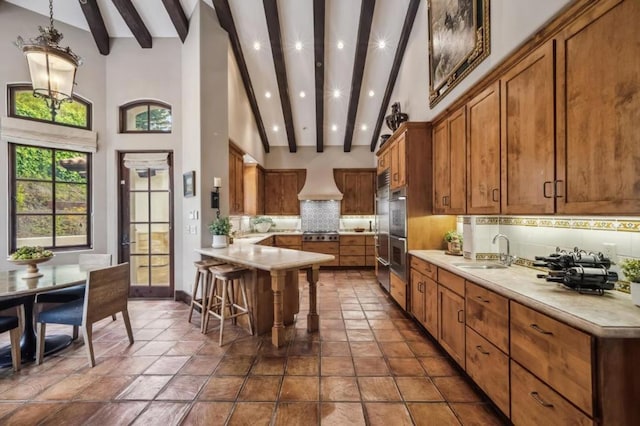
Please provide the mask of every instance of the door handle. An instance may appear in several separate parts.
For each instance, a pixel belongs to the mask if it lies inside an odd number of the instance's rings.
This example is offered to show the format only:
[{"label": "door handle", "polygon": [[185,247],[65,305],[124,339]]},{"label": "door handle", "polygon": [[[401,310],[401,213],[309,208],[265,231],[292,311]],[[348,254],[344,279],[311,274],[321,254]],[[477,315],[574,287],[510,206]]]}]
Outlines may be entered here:
[{"label": "door handle", "polygon": [[[492,201],[495,202],[499,202],[499,190],[498,188],[494,188],[492,191]],[[497,197],[496,195],[497,193]]]},{"label": "door handle", "polygon": [[128,246],[132,244],[134,244],[137,242],[135,241],[125,241],[121,243],[121,246]]},{"label": "door handle", "polygon": [[554,182],[550,181],[545,181],[543,184],[543,197],[546,198],[554,198],[550,195],[548,195],[547,190],[547,185],[550,185]]},{"label": "door handle", "polygon": [[563,196],[558,194],[558,184],[563,182],[563,180],[555,180],[554,183],[554,197],[557,198],[563,198]]},{"label": "door handle", "polygon": [[461,314],[463,314],[464,314],[464,310],[458,310],[457,315],[457,319],[459,323],[464,323],[464,319],[463,315],[461,320]]}]

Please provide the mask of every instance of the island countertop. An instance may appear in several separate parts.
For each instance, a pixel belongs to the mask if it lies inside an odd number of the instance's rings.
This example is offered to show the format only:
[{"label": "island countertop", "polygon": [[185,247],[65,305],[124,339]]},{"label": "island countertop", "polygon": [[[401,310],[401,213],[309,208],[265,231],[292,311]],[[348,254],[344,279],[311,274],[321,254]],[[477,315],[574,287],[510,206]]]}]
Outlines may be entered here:
[{"label": "island countertop", "polygon": [[332,255],[301,251],[290,249],[257,245],[253,244],[261,239],[257,237],[238,240],[226,248],[203,248],[195,250],[200,254],[242,265],[268,271],[284,270],[291,269],[302,268],[333,261],[336,258]]},{"label": "island countertop", "polygon": [[617,291],[607,291],[603,296],[588,294],[581,294],[560,284],[548,282],[535,276],[541,271],[521,266],[513,266],[503,269],[464,269],[453,264],[473,263],[473,261],[446,255],[442,251],[432,250],[412,250],[408,253],[426,261],[504,296],[596,336],[608,338],[640,338],[640,308],[632,303],[630,295]]}]

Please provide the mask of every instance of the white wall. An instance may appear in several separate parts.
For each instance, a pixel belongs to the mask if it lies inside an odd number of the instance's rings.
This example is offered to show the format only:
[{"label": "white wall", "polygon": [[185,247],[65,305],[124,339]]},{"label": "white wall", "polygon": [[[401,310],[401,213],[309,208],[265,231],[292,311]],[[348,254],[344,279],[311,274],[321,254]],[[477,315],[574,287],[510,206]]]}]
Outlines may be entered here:
[{"label": "white wall", "polygon": [[429,121],[435,117],[497,65],[568,4],[572,0],[492,0],[490,11],[491,54],[482,62],[438,103],[433,110],[429,109],[428,31],[427,12],[427,1],[421,1],[396,84],[390,102],[400,101],[402,111],[408,113],[411,121]]},{"label": "white wall", "polygon": [[344,151],[342,146],[325,146],[323,153],[316,153],[316,146],[313,147],[298,147],[297,153],[290,153],[288,147],[271,147],[270,153],[266,155],[264,167],[270,169],[307,168],[311,167],[316,168],[372,168],[376,167],[376,159],[375,154],[371,152],[368,146],[353,146],[351,152],[347,154]]}]

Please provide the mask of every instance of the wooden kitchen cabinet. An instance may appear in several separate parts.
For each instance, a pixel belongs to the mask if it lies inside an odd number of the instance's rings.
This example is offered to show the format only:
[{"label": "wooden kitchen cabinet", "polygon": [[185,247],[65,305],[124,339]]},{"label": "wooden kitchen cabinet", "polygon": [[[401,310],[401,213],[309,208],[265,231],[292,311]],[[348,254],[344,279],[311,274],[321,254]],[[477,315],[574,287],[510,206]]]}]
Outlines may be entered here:
[{"label": "wooden kitchen cabinet", "polygon": [[448,116],[433,128],[433,168],[434,172],[433,208],[435,214],[465,214],[466,208],[466,107],[464,106]]},{"label": "wooden kitchen cabinet", "polygon": [[341,203],[341,215],[374,215],[376,184],[376,169],[334,169],[334,178],[339,189],[343,194],[343,198]]},{"label": "wooden kitchen cabinet", "polygon": [[501,182],[501,209],[503,214],[537,214],[554,213],[554,160],[555,156],[554,95],[554,45],[552,39],[535,50],[503,75],[500,81],[501,103],[501,161],[502,165]]},{"label": "wooden kitchen cabinet", "polygon": [[461,367],[465,369],[465,319],[464,298],[442,285],[438,285],[438,342]]},{"label": "wooden kitchen cabinet", "polygon": [[382,173],[390,168],[390,151],[386,151],[378,158],[377,167],[377,174],[381,174]]},{"label": "wooden kitchen cabinet", "polygon": [[244,213],[244,168],[243,153],[230,144],[229,149],[229,215],[235,215]]},{"label": "wooden kitchen cabinet", "polygon": [[298,250],[302,250],[302,237],[299,235],[275,235],[274,238],[274,246],[276,247],[292,249]]},{"label": "wooden kitchen cabinet", "polygon": [[485,288],[468,281],[466,281],[466,292],[465,296],[466,302],[466,313],[465,317],[467,325],[505,353],[509,355],[509,300]]},{"label": "wooden kitchen cabinet", "polygon": [[389,150],[390,162],[390,189],[392,190],[406,185],[406,132],[404,132],[394,140]]},{"label": "wooden kitchen cabinet", "polygon": [[245,164],[244,169],[244,213],[247,215],[263,215],[265,210],[264,201],[265,188],[264,175],[264,169],[258,164]]},{"label": "wooden kitchen cabinet", "polygon": [[466,188],[466,214],[500,214],[500,83],[495,82],[467,103],[468,136],[466,153],[467,157]]},{"label": "wooden kitchen cabinet", "polygon": [[332,261],[321,264],[321,268],[328,266],[340,266],[340,243],[335,241],[302,241],[302,250],[305,251],[332,255],[336,258]]},{"label": "wooden kitchen cabinet", "polygon": [[438,322],[438,296],[437,283],[431,278],[412,268],[411,271],[411,313],[433,336],[437,336],[438,330],[437,326]]},{"label": "wooden kitchen cabinet", "polygon": [[390,294],[393,298],[403,310],[406,310],[406,304],[407,300],[406,293],[406,283],[398,276],[392,272],[390,274]]},{"label": "wooden kitchen cabinet", "polygon": [[287,170],[265,170],[265,215],[300,215],[300,206],[298,198],[298,194],[304,184],[306,173],[305,169],[291,169]]},{"label": "wooden kitchen cabinet", "polygon": [[339,261],[340,266],[358,266],[362,267],[367,266],[375,266],[375,249],[373,236],[357,235],[341,235],[339,243]]}]

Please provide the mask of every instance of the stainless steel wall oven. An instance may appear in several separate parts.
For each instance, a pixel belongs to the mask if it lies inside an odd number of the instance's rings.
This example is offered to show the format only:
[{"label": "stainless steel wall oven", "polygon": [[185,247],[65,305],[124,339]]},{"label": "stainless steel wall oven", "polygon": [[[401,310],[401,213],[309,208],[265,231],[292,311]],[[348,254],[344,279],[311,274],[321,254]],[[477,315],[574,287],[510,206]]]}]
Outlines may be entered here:
[{"label": "stainless steel wall oven", "polygon": [[389,253],[389,186],[390,178],[389,169],[378,175],[376,198],[376,213],[375,217],[376,243],[377,277],[380,284],[388,291],[390,287],[390,277],[389,266],[390,262]]}]

